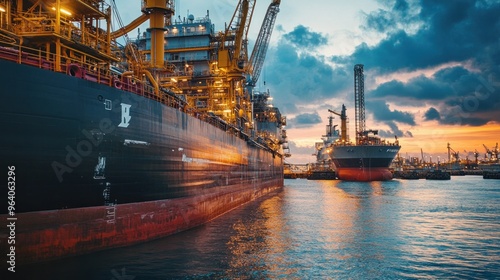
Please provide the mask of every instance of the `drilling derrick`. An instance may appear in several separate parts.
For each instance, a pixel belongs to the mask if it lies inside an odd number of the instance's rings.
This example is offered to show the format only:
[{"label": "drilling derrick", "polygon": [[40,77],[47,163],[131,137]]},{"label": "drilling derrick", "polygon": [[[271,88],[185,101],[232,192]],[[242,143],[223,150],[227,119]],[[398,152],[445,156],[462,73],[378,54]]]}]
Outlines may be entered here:
[{"label": "drilling derrick", "polygon": [[364,81],[363,64],[356,64],[354,68],[354,86],[355,108],[355,121],[356,139],[356,143],[359,143],[360,138],[363,133],[366,129],[365,124],[365,114],[364,91]]}]

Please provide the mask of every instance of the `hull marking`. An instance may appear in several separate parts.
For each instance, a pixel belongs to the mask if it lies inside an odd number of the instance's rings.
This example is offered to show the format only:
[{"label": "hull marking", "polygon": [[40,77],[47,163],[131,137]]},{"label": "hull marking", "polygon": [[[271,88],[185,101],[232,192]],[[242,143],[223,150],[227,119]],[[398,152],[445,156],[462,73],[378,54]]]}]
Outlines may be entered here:
[{"label": "hull marking", "polygon": [[127,128],[131,119],[130,113],[130,109],[131,105],[123,103],[121,103],[121,123],[117,126]]}]

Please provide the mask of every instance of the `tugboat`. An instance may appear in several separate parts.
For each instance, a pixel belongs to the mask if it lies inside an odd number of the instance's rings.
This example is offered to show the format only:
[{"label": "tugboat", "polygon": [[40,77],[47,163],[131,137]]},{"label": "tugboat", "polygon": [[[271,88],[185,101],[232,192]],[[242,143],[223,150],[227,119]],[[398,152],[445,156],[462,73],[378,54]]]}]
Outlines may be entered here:
[{"label": "tugboat", "polygon": [[418,172],[416,171],[404,171],[399,173],[399,178],[401,179],[412,180],[416,180],[420,179],[420,176]]},{"label": "tugboat", "polygon": [[500,179],[500,163],[491,163],[489,164],[484,164],[480,165],[481,170],[482,168],[483,174],[483,179]]},{"label": "tugboat", "polygon": [[451,174],[448,172],[438,169],[437,170],[429,171],[426,175],[426,179],[429,180],[450,180],[451,178]]}]

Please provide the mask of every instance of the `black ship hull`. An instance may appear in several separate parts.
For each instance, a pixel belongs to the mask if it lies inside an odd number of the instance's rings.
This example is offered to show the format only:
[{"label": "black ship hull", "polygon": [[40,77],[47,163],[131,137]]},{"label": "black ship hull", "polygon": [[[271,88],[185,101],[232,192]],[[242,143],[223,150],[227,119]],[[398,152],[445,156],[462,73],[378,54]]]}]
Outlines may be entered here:
[{"label": "black ship hull", "polygon": [[392,172],[388,169],[391,163],[399,151],[401,146],[393,145],[360,145],[356,146],[352,145],[347,145],[345,146],[335,146],[330,155],[334,163],[336,169],[337,177],[342,180],[351,181],[382,181],[391,180],[393,177]]},{"label": "black ship hull", "polygon": [[[281,156],[243,136],[239,132],[227,128],[226,124],[215,118],[209,119],[185,112],[179,108],[167,106],[155,100],[122,90],[116,85],[105,85],[65,74],[0,60],[0,69],[4,70],[0,78],[1,93],[0,112],[0,166],[6,171],[1,174],[2,181],[7,182],[7,167],[15,167],[15,215],[18,219],[16,237],[20,245],[16,248],[20,260],[33,261],[82,253],[156,238],[198,225],[261,195],[281,189],[283,185],[283,160]],[[1,207],[0,218],[8,218],[7,207]],[[3,235],[1,245],[3,252],[7,251],[8,245]]]}]

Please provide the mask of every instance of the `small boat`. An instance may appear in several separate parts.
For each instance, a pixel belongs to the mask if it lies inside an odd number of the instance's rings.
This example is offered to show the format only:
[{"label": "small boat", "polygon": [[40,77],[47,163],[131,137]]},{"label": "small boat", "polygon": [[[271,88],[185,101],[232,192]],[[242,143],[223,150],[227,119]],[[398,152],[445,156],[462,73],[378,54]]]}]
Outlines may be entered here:
[{"label": "small boat", "polygon": [[429,180],[450,180],[451,178],[451,174],[448,172],[440,170],[436,170],[432,171],[429,171],[426,176],[426,179]]}]

